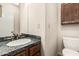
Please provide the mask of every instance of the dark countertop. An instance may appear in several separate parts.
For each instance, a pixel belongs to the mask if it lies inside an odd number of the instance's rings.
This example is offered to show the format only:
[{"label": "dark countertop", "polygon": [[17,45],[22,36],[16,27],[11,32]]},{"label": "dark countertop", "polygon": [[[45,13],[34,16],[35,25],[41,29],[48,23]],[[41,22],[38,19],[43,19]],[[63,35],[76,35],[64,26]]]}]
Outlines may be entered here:
[{"label": "dark countertop", "polygon": [[6,45],[9,41],[10,43],[10,40],[0,42],[0,56],[12,56],[16,54],[16,52],[20,52],[19,51],[24,49],[31,45],[32,44],[36,43],[41,41],[41,38],[35,37],[31,37],[33,36],[29,37],[31,36],[25,38],[30,38],[32,41],[28,43],[23,45],[15,46],[11,47]]}]

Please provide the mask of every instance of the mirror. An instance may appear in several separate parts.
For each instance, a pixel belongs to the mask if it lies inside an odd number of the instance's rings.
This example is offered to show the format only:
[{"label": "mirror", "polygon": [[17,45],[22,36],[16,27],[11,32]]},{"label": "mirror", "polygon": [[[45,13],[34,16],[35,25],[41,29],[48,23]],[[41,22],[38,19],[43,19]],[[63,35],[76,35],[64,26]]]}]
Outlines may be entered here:
[{"label": "mirror", "polygon": [[[4,3],[0,4],[0,37],[4,37],[11,36],[12,35],[11,31],[15,31],[14,28],[14,24],[15,26],[14,21],[15,21],[17,17],[16,18],[17,13],[16,15],[17,12],[16,11],[18,7],[10,3],[5,3],[3,4]],[[2,15],[1,17],[1,13],[2,11]]]}]

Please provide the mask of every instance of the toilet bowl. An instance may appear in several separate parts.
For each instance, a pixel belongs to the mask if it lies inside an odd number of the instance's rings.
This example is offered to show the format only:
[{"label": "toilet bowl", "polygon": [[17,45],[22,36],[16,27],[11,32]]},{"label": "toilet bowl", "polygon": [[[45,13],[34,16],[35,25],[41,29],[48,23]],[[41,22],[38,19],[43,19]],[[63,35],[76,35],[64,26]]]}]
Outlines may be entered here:
[{"label": "toilet bowl", "polygon": [[79,56],[79,52],[75,51],[71,49],[64,48],[62,52],[63,54],[63,56]]},{"label": "toilet bowl", "polygon": [[63,39],[64,49],[62,51],[63,56],[79,56],[79,51],[78,53],[79,49],[79,38],[66,37],[63,37]]}]

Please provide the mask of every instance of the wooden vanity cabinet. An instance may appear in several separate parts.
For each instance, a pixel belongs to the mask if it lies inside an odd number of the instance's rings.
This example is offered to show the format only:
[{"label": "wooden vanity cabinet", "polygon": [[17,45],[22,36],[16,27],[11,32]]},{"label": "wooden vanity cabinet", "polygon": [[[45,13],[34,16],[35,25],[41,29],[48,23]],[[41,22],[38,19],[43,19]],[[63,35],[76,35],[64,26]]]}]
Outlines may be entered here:
[{"label": "wooden vanity cabinet", "polygon": [[15,57],[16,56],[28,56],[28,48],[24,49],[23,51],[16,53]]},{"label": "wooden vanity cabinet", "polygon": [[25,56],[25,51],[23,51],[21,52],[16,54],[16,56]]},{"label": "wooden vanity cabinet", "polygon": [[15,54],[17,55],[14,56],[41,56],[41,44],[40,43],[37,43],[33,44],[29,46],[22,51]]},{"label": "wooden vanity cabinet", "polygon": [[41,56],[41,53],[39,52],[34,55],[35,56]]},{"label": "wooden vanity cabinet", "polygon": [[38,42],[37,44],[33,44],[30,48],[29,46],[29,55],[32,56],[40,56],[41,54],[41,46]]}]

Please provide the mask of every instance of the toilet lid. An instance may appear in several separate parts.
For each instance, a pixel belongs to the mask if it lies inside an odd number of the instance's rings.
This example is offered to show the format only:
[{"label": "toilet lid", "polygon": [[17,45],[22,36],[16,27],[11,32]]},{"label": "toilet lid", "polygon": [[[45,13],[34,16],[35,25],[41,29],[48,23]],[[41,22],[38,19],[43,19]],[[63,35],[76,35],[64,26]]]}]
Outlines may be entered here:
[{"label": "toilet lid", "polygon": [[62,52],[64,56],[79,56],[79,52],[69,49],[64,48]]}]

